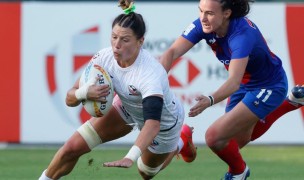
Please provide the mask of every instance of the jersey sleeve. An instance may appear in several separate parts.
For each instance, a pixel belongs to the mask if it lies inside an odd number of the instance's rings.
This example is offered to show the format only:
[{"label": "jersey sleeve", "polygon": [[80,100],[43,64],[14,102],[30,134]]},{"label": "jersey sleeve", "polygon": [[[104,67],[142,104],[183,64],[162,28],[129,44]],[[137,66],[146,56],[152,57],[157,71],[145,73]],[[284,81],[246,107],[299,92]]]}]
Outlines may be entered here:
[{"label": "jersey sleeve", "polygon": [[249,56],[253,49],[256,43],[257,35],[257,33],[255,29],[251,27],[246,27],[248,28],[243,28],[238,31],[232,36],[230,37],[229,41],[229,45],[231,52],[231,59],[238,59],[243,58]]},{"label": "jersey sleeve", "polygon": [[199,18],[197,19],[190,24],[183,32],[182,37],[183,37],[188,40],[194,44],[198,43],[200,41],[204,38],[204,34],[203,32],[201,23]]},{"label": "jersey sleeve", "polygon": [[106,49],[103,49],[94,54],[92,58],[91,57],[91,61],[95,64],[97,64],[103,67],[104,67],[103,60],[104,56],[108,53],[110,49],[108,48],[104,48]]},{"label": "jersey sleeve", "polygon": [[156,94],[160,95],[164,95],[165,86],[168,84],[169,84],[167,74],[162,68],[161,64],[160,66],[156,66],[150,69],[153,69],[153,71],[146,71],[141,79],[140,87],[143,99],[149,96]]}]

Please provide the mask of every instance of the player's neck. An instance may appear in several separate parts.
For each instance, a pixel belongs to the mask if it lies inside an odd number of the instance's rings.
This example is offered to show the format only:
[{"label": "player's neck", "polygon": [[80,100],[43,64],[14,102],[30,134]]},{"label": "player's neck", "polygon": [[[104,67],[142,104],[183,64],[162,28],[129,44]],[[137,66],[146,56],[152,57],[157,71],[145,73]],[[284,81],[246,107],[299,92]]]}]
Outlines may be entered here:
[{"label": "player's neck", "polygon": [[223,23],[220,27],[219,27],[217,31],[215,32],[217,37],[220,38],[222,38],[226,36],[229,28],[229,22],[231,21],[228,20],[224,22]]}]

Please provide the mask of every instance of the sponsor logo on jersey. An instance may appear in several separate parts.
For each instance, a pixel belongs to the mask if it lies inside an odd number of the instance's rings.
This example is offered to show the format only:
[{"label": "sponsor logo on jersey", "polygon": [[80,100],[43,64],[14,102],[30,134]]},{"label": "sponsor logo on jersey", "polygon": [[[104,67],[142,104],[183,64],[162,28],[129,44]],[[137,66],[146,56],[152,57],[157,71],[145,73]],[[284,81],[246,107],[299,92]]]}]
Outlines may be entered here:
[{"label": "sponsor logo on jersey", "polygon": [[159,145],[159,143],[155,140],[153,140],[150,146],[150,147],[154,149],[155,147]]},{"label": "sponsor logo on jersey", "polygon": [[229,65],[230,63],[230,59],[226,59],[228,60],[218,60],[225,65]]},{"label": "sponsor logo on jersey", "polygon": [[130,95],[135,96],[139,96],[140,94],[135,87],[136,86],[130,85],[128,86],[129,94]]},{"label": "sponsor logo on jersey", "polygon": [[124,115],[126,119],[129,119],[130,115],[126,110],[124,106],[120,106],[120,108]]},{"label": "sponsor logo on jersey", "polygon": [[216,39],[214,38],[210,39],[209,42],[210,44],[214,44],[216,41]]},{"label": "sponsor logo on jersey", "polygon": [[255,29],[256,29],[255,24],[247,18],[245,16],[245,19],[249,25],[250,26]]},{"label": "sponsor logo on jersey", "polygon": [[195,25],[193,23],[189,25],[183,33],[186,37],[187,36],[191,30],[195,28]]},{"label": "sponsor logo on jersey", "polygon": [[259,100],[258,102],[257,100],[252,103],[257,107],[259,104]]}]

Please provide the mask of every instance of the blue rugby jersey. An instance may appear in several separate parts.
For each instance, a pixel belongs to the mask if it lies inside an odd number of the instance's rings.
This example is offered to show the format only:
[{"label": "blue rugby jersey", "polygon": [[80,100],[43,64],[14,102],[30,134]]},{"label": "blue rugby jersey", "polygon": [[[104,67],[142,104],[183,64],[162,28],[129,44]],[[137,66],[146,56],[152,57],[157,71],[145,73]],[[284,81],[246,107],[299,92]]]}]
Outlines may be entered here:
[{"label": "blue rugby jersey", "polygon": [[201,22],[199,18],[194,21],[183,33],[182,36],[194,44],[198,43],[203,39],[205,39],[206,43],[211,47],[217,58],[220,62],[224,64],[227,70],[228,70],[231,59],[237,59],[249,56],[249,60],[246,69],[242,82],[242,85],[247,88],[252,89],[258,88],[277,87],[285,88],[286,83],[279,83],[285,81],[285,72],[282,66],[282,62],[279,57],[272,53],[257,26],[246,17],[243,17],[230,20],[229,28],[226,36],[221,38],[217,37],[215,33],[204,33],[203,31]]}]

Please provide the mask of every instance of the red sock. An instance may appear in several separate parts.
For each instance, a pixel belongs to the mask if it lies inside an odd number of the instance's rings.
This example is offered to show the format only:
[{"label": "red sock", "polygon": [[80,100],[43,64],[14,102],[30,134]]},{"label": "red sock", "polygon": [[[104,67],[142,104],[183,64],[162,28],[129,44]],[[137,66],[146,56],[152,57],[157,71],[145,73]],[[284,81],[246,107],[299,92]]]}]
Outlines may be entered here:
[{"label": "red sock", "polygon": [[229,165],[229,170],[227,171],[233,174],[242,174],[245,169],[245,163],[239,151],[239,147],[237,143],[233,138],[232,140],[230,140],[227,146],[223,149],[217,152],[215,152],[218,156],[219,157]]},{"label": "red sock", "polygon": [[291,103],[287,100],[289,99],[285,99],[281,105],[275,110],[267,116],[266,115],[265,121],[260,121],[256,124],[251,137],[251,141],[253,141],[258,138],[266,132],[271,127],[273,123],[277,120],[283,115],[289,112],[299,108],[303,106],[301,105],[295,105]]}]

